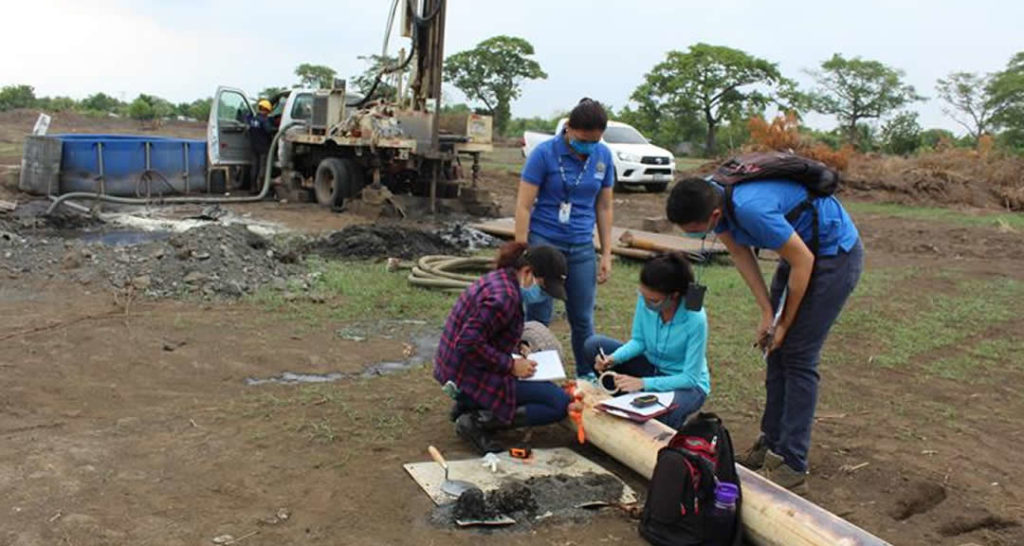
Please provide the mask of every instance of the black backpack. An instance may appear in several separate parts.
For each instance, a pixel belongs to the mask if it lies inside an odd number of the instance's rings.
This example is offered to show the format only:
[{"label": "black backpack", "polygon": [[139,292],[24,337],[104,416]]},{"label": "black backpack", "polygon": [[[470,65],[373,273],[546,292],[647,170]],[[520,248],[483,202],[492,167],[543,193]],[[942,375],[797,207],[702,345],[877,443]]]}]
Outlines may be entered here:
[{"label": "black backpack", "polygon": [[657,546],[739,546],[742,542],[742,532],[739,517],[742,499],[742,492],[736,502],[735,518],[729,521],[714,517],[715,481],[734,483],[739,487],[731,438],[719,417],[712,413],[699,413],[684,424],[668,445],[659,451],[656,465],[649,487],[639,527],[639,534],[651,544]]},{"label": "black backpack", "polygon": [[755,180],[784,179],[799,183],[807,189],[808,197],[784,216],[791,225],[805,210],[810,209],[813,214],[813,230],[812,253],[818,254],[820,240],[817,210],[813,207],[813,199],[820,197],[833,195],[837,190],[840,183],[839,173],[821,162],[794,154],[782,152],[758,152],[733,157],[719,166],[712,176],[713,180],[725,187],[724,203],[726,216],[737,228],[742,229],[735,214],[732,196],[734,187],[739,184]]}]

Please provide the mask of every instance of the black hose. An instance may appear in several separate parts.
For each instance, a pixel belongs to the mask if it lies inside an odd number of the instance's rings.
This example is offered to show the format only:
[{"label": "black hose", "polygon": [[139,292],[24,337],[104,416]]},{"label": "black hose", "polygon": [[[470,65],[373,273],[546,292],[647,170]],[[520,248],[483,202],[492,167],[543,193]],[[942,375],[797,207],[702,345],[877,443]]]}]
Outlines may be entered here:
[{"label": "black hose", "polygon": [[383,76],[406,68],[415,54],[420,30],[437,17],[445,0],[438,0],[438,2],[430,14],[424,17],[414,16],[414,21],[412,37],[412,46],[408,55],[404,61],[393,67],[384,67],[377,75],[369,91],[363,99],[354,103],[345,105],[348,107],[360,108],[369,102],[372,98],[382,80]]}]

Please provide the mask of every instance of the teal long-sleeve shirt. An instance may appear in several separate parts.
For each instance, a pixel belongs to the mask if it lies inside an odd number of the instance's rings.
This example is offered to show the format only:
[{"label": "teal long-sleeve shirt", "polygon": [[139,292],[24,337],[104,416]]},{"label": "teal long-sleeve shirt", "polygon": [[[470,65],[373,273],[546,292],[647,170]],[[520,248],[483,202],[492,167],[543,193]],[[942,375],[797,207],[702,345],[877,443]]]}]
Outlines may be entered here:
[{"label": "teal long-sleeve shirt", "polygon": [[610,355],[617,365],[641,355],[645,356],[650,363],[656,367],[660,375],[644,379],[644,390],[661,392],[696,387],[710,395],[710,381],[706,355],[707,337],[707,318],[704,310],[690,311],[682,307],[678,308],[670,322],[665,323],[658,312],[651,311],[646,307],[642,296],[638,295],[632,330],[632,338]]}]

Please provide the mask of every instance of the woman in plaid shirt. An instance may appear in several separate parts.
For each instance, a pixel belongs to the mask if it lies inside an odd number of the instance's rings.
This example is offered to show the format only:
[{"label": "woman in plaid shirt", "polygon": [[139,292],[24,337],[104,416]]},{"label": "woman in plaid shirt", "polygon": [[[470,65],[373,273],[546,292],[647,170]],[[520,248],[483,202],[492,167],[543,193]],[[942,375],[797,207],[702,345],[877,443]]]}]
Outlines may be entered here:
[{"label": "woman in plaid shirt", "polygon": [[524,322],[524,305],[550,297],[565,300],[566,259],[562,253],[550,246],[529,247],[524,243],[507,243],[500,250],[495,269],[482,277],[460,295],[446,321],[435,360],[434,377],[442,385],[452,382],[458,392],[452,414],[458,435],[474,444],[482,452],[502,451],[502,446],[492,438],[492,433],[503,428],[546,425],[564,419],[570,399],[562,389],[553,383],[525,381],[535,372],[536,363],[526,358],[513,358],[511,354],[519,349]]}]

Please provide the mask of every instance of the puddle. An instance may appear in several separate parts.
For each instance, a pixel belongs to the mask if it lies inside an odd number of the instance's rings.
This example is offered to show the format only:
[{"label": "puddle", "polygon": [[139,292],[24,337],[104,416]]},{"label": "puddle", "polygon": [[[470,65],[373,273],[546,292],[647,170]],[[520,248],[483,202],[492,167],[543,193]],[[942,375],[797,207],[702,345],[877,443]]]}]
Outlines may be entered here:
[{"label": "puddle", "polygon": [[296,373],[292,372],[285,372],[278,376],[262,379],[249,377],[244,380],[246,385],[258,385],[270,383],[289,384],[324,383],[336,381],[348,376],[339,372],[335,372],[324,374]]},{"label": "puddle", "polygon": [[439,340],[439,334],[422,334],[414,336],[405,346],[406,359],[399,361],[387,361],[370,364],[358,373],[331,372],[326,374],[308,373],[284,372],[280,375],[267,378],[260,378],[248,377],[243,380],[246,385],[251,386],[273,383],[282,384],[294,384],[325,383],[358,377],[365,378],[377,377],[403,371],[432,362]]},{"label": "puddle", "polygon": [[129,246],[136,245],[153,241],[165,240],[169,238],[171,233],[167,231],[115,231],[111,232],[92,233],[84,235],[80,238],[83,242],[101,244],[109,246]]}]

